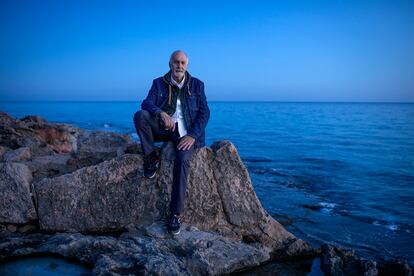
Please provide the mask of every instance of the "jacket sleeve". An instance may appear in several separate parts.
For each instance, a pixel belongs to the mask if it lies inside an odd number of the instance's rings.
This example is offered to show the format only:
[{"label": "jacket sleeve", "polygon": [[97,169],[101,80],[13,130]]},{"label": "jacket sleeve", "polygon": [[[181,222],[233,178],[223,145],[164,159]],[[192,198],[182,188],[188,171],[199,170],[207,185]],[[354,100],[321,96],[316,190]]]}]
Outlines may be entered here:
[{"label": "jacket sleeve", "polygon": [[205,128],[209,119],[210,115],[210,111],[207,102],[204,89],[204,83],[200,82],[200,103],[198,113],[194,122],[190,128],[187,132],[187,136],[188,135],[196,139],[200,136],[202,132]]},{"label": "jacket sleeve", "polygon": [[156,82],[155,83],[155,79],[152,84],[151,88],[146,98],[142,103],[141,105],[141,109],[144,110],[149,111],[152,116],[156,116],[158,114],[162,112],[162,111],[156,104],[157,96],[159,91],[158,90]]}]

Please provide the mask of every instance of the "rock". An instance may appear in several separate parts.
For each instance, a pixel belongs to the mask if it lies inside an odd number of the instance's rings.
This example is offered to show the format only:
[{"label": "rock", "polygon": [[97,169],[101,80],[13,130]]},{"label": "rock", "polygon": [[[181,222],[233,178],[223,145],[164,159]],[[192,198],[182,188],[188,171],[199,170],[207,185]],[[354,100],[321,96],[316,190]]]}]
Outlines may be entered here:
[{"label": "rock", "polygon": [[46,120],[39,116],[34,115],[30,115],[21,119],[21,121],[26,122],[28,126],[43,126],[47,123]]},{"label": "rock", "polygon": [[3,160],[6,162],[16,162],[29,160],[31,159],[31,155],[30,148],[26,147],[22,147],[15,150],[11,150],[7,152],[3,155]]},{"label": "rock", "polygon": [[366,260],[356,255],[354,251],[345,251],[336,247],[326,244],[321,247],[322,253],[322,269],[326,275],[333,275],[337,276],[344,275],[361,275],[374,276],[378,275],[377,263],[374,261]]},{"label": "rock", "polygon": [[0,145],[0,161],[3,161],[3,157],[6,152],[10,150],[9,148],[5,147]]},{"label": "rock", "polygon": [[[196,151],[193,155],[190,165],[189,180],[188,180],[185,204],[183,217],[184,221],[201,229],[217,229],[220,223],[223,223],[222,231],[224,232],[228,224],[225,220],[225,217],[220,196],[217,187],[217,182],[214,176],[213,170],[215,165],[213,161],[214,153],[210,148],[205,147]],[[162,152],[162,161],[158,176],[155,180],[157,184],[162,189],[158,197],[163,202],[169,203],[170,199],[172,178],[172,173],[175,157],[175,153],[172,143],[167,143]],[[167,210],[168,205],[161,207]]]},{"label": "rock", "polygon": [[15,119],[11,117],[11,116],[6,113],[2,111],[0,111],[0,126],[2,126],[9,125],[14,123]]},{"label": "rock", "polygon": [[77,136],[80,130],[70,125],[64,124],[48,124],[46,125],[31,125],[32,129],[34,129],[37,137],[43,142],[52,146],[53,150],[54,150],[58,153],[69,153],[73,152],[77,150]]},{"label": "rock", "polygon": [[[38,209],[40,228],[47,231],[92,232],[121,231],[130,224],[149,225],[157,221],[166,219],[171,190],[173,159],[173,150],[170,144],[163,149],[161,166],[158,176],[154,179],[142,178],[142,155],[128,154],[51,179],[47,178],[35,183],[35,187]],[[192,159],[183,221],[202,230],[211,230],[237,241],[243,241],[275,252],[275,257],[292,256],[312,251],[309,245],[295,237],[265,212],[255,194],[248,174],[234,146],[229,141],[214,145],[213,149],[203,148],[196,151]]]},{"label": "rock", "polygon": [[134,144],[133,140],[127,135],[120,134],[109,132],[99,131],[95,131],[91,132],[82,130],[79,135],[77,139],[77,146],[76,155],[81,167],[87,166],[94,165],[121,155],[129,148]]},{"label": "rock", "polygon": [[131,222],[153,222],[161,217],[156,204],[159,200],[154,201],[157,189],[152,182],[145,179],[141,180],[137,173],[142,167],[142,158],[138,155],[124,155],[124,156],[103,162],[97,165],[83,168],[71,173],[50,179],[46,178],[34,184],[37,197],[40,228],[47,231],[99,232],[120,230]]},{"label": "rock", "polygon": [[43,178],[57,176],[74,171],[80,168],[96,164],[124,154],[126,150],[137,152],[138,145],[131,140],[130,136],[110,132],[94,131],[93,132],[82,130],[67,124],[50,123],[38,116],[28,116],[20,120],[15,119],[2,112],[0,115],[0,160],[11,162],[24,162],[33,172],[34,181],[38,181]]},{"label": "rock", "polygon": [[58,154],[53,146],[44,142],[39,143],[41,144],[37,144],[31,147],[32,158],[35,158],[41,156],[54,155]]},{"label": "rock", "polygon": [[[223,141],[212,144],[212,149],[205,147],[195,152],[190,165],[190,173],[186,196],[184,220],[189,224],[203,230],[213,230],[225,236],[254,245],[263,246],[270,249],[273,258],[283,258],[301,255],[314,254],[313,249],[305,242],[296,238],[266,212],[261,205],[255,193],[248,173],[234,145],[228,141]],[[157,181],[169,188],[172,178],[172,171],[174,156],[174,150],[170,142],[163,150],[162,155],[163,162],[161,166],[160,175]],[[233,212],[235,211],[240,218],[236,218]],[[169,202],[169,189],[167,195]]]},{"label": "rock", "polygon": [[15,119],[3,112],[0,112],[0,145],[13,149],[17,149],[21,147],[29,147],[34,155],[47,149],[50,153],[50,149],[57,153],[67,153],[76,151],[77,142],[77,137],[79,129],[70,125],[64,124],[55,124],[46,122],[44,119],[36,116],[29,116],[19,120]]},{"label": "rock", "polygon": [[44,178],[52,177],[61,175],[75,171],[78,168],[76,163],[69,164],[68,162],[73,158],[70,154],[54,154],[52,155],[38,156],[34,158],[30,161],[24,162],[23,163],[28,166],[31,171],[32,171],[34,182],[38,181]]},{"label": "rock", "polygon": [[138,143],[132,143],[134,144],[130,144],[126,147],[125,152],[125,153],[138,154],[142,153],[141,145]]},{"label": "rock", "polygon": [[389,260],[381,262],[378,265],[379,274],[377,274],[381,276],[384,275],[393,275],[408,276],[412,276],[413,274],[413,270],[409,265],[407,261],[408,260],[402,260],[398,259],[393,261]]},{"label": "rock", "polygon": [[362,258],[353,251],[347,251],[331,245],[325,244],[321,246],[322,256],[322,262],[321,266],[326,276],[327,275],[333,275],[337,276],[346,275],[397,275],[408,276],[412,275],[413,271],[406,260],[393,260],[373,261]]},{"label": "rock", "polygon": [[[107,275],[111,273],[141,275],[220,275],[242,269],[256,266],[268,259],[268,255],[252,246],[243,243],[230,240],[216,233],[203,231],[188,231],[184,228],[178,237],[161,238],[144,235],[136,235],[132,233],[125,233],[118,238],[109,236],[95,236],[78,234],[58,234],[54,235],[34,234],[21,235],[17,234],[2,234],[0,241],[0,261],[11,256],[23,256],[29,254],[55,254],[89,264],[94,266],[92,274],[97,275]],[[163,224],[153,225],[153,228],[157,228],[167,236]]]},{"label": "rock", "polygon": [[217,186],[219,194],[223,198],[233,199],[231,200],[222,200],[224,212],[228,221],[232,224],[238,226],[243,226],[255,224],[262,218],[265,216],[265,212],[255,194],[252,185],[247,185],[244,183],[251,183],[249,175],[237,152],[236,148],[230,142],[216,142],[211,147],[215,154],[215,166],[214,177],[221,182]]},{"label": "rock", "polygon": [[27,233],[32,232],[36,230],[38,230],[37,226],[33,224],[28,224],[24,225],[20,227],[18,227],[19,234],[20,233]]},{"label": "rock", "polygon": [[324,275],[320,268],[320,258],[305,258],[303,259],[293,260],[287,261],[272,261],[256,267],[246,270],[238,271],[231,275],[244,276],[254,276],[258,275],[265,276],[284,276],[288,275],[297,276],[320,275]]},{"label": "rock", "polygon": [[67,165],[72,166],[76,166],[77,162],[78,161],[74,158],[70,158],[66,161]]},{"label": "rock", "polygon": [[24,164],[14,163],[0,163],[0,223],[6,223],[17,224],[26,223],[37,218],[35,208],[31,197],[30,184],[32,180],[32,175],[30,170]]},{"label": "rock", "polygon": [[17,230],[17,226],[13,225],[14,224],[10,224],[8,225],[7,226],[7,230],[11,232],[16,232]]},{"label": "rock", "polygon": [[[170,237],[170,234],[166,231],[165,230],[165,225],[161,224],[158,222],[154,222],[154,223],[148,226],[144,227],[144,233],[148,236],[154,238],[165,239]],[[185,226],[183,223],[182,227],[185,228]],[[134,229],[136,230],[131,232],[134,232],[138,229]]]}]

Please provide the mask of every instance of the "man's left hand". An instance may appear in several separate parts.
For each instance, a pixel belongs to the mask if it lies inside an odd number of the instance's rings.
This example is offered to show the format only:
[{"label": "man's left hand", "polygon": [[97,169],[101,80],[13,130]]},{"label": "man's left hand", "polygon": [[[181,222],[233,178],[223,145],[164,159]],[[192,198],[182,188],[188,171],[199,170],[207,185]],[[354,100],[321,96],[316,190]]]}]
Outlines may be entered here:
[{"label": "man's left hand", "polygon": [[195,141],[196,140],[192,137],[187,135],[182,138],[177,146],[178,149],[181,150],[189,150],[193,145]]}]

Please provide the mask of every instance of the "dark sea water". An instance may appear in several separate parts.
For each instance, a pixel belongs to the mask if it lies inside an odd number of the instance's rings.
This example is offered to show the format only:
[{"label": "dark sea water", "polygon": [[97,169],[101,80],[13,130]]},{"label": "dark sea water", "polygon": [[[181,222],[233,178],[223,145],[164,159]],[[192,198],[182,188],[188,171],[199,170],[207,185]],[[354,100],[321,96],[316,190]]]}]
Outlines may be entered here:
[{"label": "dark sea water", "polygon": [[91,275],[91,270],[83,266],[63,258],[53,257],[38,257],[30,256],[32,257],[14,259],[14,260],[0,265],[0,275],[5,276],[73,276],[84,276]]},{"label": "dark sea water", "polygon": [[[414,265],[414,104],[366,103],[279,103],[211,102],[211,116],[207,129],[207,144],[210,145],[213,141],[227,139],[234,143],[250,173],[256,192],[266,210],[296,235],[316,245],[326,242],[355,250],[366,257],[380,259],[402,257]],[[82,128],[106,130],[129,134],[138,141],[132,122],[134,112],[140,109],[140,102],[0,102],[0,109],[19,119],[31,113],[45,117],[48,121],[74,124]]]}]

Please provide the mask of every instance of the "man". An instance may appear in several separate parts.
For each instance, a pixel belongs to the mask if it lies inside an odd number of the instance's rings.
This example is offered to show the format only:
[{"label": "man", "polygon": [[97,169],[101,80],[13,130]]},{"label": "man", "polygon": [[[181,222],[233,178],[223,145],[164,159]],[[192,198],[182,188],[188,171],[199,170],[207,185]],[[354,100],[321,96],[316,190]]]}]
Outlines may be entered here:
[{"label": "man", "polygon": [[204,90],[204,83],[198,79],[191,76],[187,71],[188,57],[183,51],[177,50],[171,54],[169,65],[170,71],[162,77],[155,79],[147,96],[141,106],[142,110],[134,114],[134,123],[140,140],[144,158],[144,176],[148,178],[154,177],[160,165],[160,157],[158,149],[154,146],[154,142],[167,141],[173,141],[176,157],[174,164],[172,189],[170,207],[170,215],[168,221],[168,231],[174,235],[179,234],[181,221],[180,216],[183,212],[189,165],[194,149],[205,146],[205,128],[209,119],[210,113]]}]

